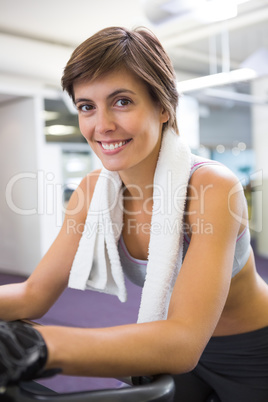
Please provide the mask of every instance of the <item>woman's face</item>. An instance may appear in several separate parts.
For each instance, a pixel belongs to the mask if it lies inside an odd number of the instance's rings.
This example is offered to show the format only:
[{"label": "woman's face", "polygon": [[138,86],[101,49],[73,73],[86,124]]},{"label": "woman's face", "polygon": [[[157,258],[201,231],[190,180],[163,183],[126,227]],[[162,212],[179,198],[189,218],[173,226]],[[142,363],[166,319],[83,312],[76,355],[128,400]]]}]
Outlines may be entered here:
[{"label": "woman's face", "polygon": [[145,168],[156,162],[160,148],[162,127],[163,123],[168,120],[168,113],[159,105],[152,100],[144,83],[134,75],[123,69],[112,72],[92,81],[78,82],[74,84],[75,103],[78,110],[80,131],[104,166],[109,170],[123,171],[138,166]]}]

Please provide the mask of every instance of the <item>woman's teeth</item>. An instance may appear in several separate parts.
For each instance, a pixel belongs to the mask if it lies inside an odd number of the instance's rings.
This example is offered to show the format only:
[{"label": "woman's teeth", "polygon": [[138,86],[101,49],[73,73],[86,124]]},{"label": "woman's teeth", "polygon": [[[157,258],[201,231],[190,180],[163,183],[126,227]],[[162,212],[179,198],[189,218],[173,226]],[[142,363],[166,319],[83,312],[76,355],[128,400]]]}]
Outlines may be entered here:
[{"label": "woman's teeth", "polygon": [[101,143],[102,147],[106,150],[113,150],[121,147],[126,144],[126,141],[120,141],[119,143],[115,143],[109,144]]}]

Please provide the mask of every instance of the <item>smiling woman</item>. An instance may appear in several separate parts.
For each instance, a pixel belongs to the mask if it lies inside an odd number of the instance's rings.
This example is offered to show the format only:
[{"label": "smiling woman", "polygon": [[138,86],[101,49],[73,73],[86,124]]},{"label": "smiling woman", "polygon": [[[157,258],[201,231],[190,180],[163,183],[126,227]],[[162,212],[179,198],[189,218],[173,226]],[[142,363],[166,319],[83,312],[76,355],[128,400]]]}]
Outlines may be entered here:
[{"label": "smiling woman", "polygon": [[[23,378],[22,371],[33,378],[48,369],[60,369],[67,375],[122,377],[171,373],[176,381],[176,400],[183,402],[205,402],[211,393],[217,394],[222,402],[233,402],[240,399],[244,402],[267,402],[268,396],[268,287],[256,272],[248,224],[247,206],[241,185],[236,177],[223,165],[191,154],[190,150],[178,134],[176,115],[178,96],[174,71],[168,56],[155,36],[145,28],[131,31],[118,27],[110,27],[97,33],[80,45],[73,53],[65,69],[62,81],[63,89],[69,93],[78,109],[80,130],[94,152],[101,160],[103,168],[86,176],[71,197],[62,229],[50,249],[29,278],[24,283],[4,286],[0,288],[0,317],[5,320],[39,317],[47,311],[67,286],[83,290],[88,289],[116,295],[123,303],[127,297],[124,276],[143,288],[137,324],[106,328],[35,327],[46,353],[38,369],[28,357],[26,370],[3,370],[0,374],[0,386]],[[20,334],[15,326],[3,323],[8,339],[2,345],[9,344],[9,350],[0,351],[4,355],[12,352],[12,345]],[[30,353],[27,348],[21,349],[22,355]]]},{"label": "smiling woman", "polygon": [[128,72],[125,68],[121,68],[91,80],[74,82],[73,89],[75,103],[78,109],[79,119],[79,125],[82,133],[93,150],[107,169],[112,170],[123,171],[139,164],[140,171],[153,173],[152,169],[156,168],[154,163],[152,166],[152,158],[156,159],[160,148],[162,129],[163,124],[168,121],[168,113],[150,95],[145,84],[132,73]]}]

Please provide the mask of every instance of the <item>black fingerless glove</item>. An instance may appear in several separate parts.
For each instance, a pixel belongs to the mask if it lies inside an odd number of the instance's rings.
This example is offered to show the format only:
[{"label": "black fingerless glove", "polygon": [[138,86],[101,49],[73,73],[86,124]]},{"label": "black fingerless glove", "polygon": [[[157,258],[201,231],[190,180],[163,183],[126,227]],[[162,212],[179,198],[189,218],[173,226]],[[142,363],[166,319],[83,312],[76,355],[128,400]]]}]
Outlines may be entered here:
[{"label": "black fingerless glove", "polygon": [[0,387],[10,384],[33,379],[51,376],[60,372],[60,369],[46,370],[44,368],[47,360],[48,354],[46,345],[42,336],[35,328],[28,324],[18,321],[10,322],[0,321]]}]

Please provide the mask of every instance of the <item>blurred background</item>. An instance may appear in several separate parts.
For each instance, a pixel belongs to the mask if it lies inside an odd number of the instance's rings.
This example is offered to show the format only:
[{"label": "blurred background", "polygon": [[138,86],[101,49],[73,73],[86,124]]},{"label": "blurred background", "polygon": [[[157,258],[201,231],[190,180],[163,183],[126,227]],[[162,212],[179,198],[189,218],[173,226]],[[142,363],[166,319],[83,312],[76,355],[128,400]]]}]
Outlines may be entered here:
[{"label": "blurred background", "polygon": [[98,30],[108,26],[121,25],[130,28],[145,26],[149,28],[158,36],[171,58],[176,69],[179,91],[181,95],[178,116],[180,133],[188,142],[193,152],[222,162],[232,169],[242,182],[249,205],[251,235],[257,253],[264,258],[268,257],[268,191],[268,0],[78,0],[14,1],[0,0],[0,203],[0,266],[2,270],[15,273],[29,274],[54,239],[61,225],[65,206],[72,192],[86,173],[99,166],[99,162],[94,156],[79,131],[76,111],[67,95],[61,92],[60,79],[65,65],[75,47]]},{"label": "blurred background", "polygon": [[[50,245],[60,229],[66,203],[83,176],[100,165],[81,135],[77,123],[77,114],[70,100],[61,90],[60,81],[64,66],[77,45],[100,29],[109,26],[123,26],[130,28],[145,26],[149,28],[157,35],[174,63],[181,97],[178,112],[180,134],[188,141],[193,153],[217,160],[227,165],[239,178],[243,185],[249,208],[249,225],[258,268],[264,278],[268,280],[268,25],[268,0],[75,0],[0,0],[0,239],[0,283],[21,280],[30,274]],[[87,301],[69,290],[43,322],[86,325],[89,320],[94,325],[104,325],[99,320],[99,309],[93,317],[79,307]],[[138,304],[137,291],[129,284],[129,291],[134,297],[134,304],[121,311],[117,301],[110,301],[105,305],[116,306],[116,316],[129,321],[134,320]],[[106,310],[102,317],[107,325],[111,325],[112,312]],[[63,381],[58,389],[68,389]],[[76,382],[70,390],[80,389]],[[98,300],[99,308],[102,302]]]},{"label": "blurred background", "polygon": [[2,270],[15,273],[29,274],[54,239],[61,225],[65,205],[74,189],[85,174],[100,165],[79,132],[76,112],[69,98],[61,92],[60,81],[63,69],[71,53],[78,44],[100,29],[115,25],[128,27],[145,26],[151,29],[159,38],[169,54],[175,66],[181,96],[178,117],[181,135],[187,140],[193,152],[222,162],[232,169],[242,182],[248,202],[250,214],[250,227],[255,249],[260,256],[268,258],[268,212],[266,207],[268,200],[268,36],[268,0],[78,0],[14,1],[0,0],[0,190],[0,266]]}]

